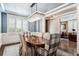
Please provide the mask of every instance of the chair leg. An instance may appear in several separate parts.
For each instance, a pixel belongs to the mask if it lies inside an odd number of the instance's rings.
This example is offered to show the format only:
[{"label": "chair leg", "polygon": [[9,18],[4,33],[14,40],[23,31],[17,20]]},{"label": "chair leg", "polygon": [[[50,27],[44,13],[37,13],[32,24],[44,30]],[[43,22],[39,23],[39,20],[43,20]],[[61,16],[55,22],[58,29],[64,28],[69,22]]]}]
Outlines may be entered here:
[{"label": "chair leg", "polygon": [[56,56],[57,51],[55,51],[54,54]]},{"label": "chair leg", "polygon": [[31,56],[35,55],[33,53],[33,47],[31,47]]},{"label": "chair leg", "polygon": [[25,49],[27,50],[25,55],[28,56],[28,47]]},{"label": "chair leg", "polygon": [[22,54],[22,47],[20,47],[19,52],[20,57]]},{"label": "chair leg", "polygon": [[27,54],[27,56],[31,56],[31,49],[32,48],[28,47]]}]

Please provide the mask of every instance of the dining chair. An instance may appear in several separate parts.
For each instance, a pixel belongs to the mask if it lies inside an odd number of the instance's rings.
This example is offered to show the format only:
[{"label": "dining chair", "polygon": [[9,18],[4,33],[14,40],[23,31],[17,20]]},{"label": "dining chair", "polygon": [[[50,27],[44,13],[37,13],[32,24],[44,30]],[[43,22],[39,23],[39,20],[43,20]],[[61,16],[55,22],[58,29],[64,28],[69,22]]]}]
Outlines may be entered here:
[{"label": "dining chair", "polygon": [[48,55],[51,56],[53,55],[56,56],[57,50],[59,46],[60,42],[60,34],[51,34],[50,37],[49,44]]},{"label": "dining chair", "polygon": [[20,38],[21,43],[20,41],[20,47],[19,54],[22,56],[26,56],[27,54],[28,49],[26,48],[28,48],[26,43],[24,39],[25,39],[24,36],[24,34],[19,34]]},{"label": "dining chair", "polygon": [[[31,37],[34,36],[36,38],[34,39],[41,40],[42,40],[42,33],[40,32],[31,32]],[[38,46],[39,47],[44,47],[44,44],[40,44],[35,46],[36,45],[31,45],[29,44],[32,50],[33,55],[36,55],[36,52],[35,52]]]},{"label": "dining chair", "polygon": [[[34,52],[33,45],[27,42],[27,45],[29,49],[28,51],[28,53],[30,49],[30,53],[27,55],[32,56],[34,55]],[[33,32],[26,32],[25,35],[25,39],[28,38],[26,39],[31,40],[32,38],[31,39],[32,33]]]},{"label": "dining chair", "polygon": [[45,48],[40,48],[42,47],[38,48],[37,49],[37,55],[42,56],[55,56],[60,42],[60,35],[58,34],[50,34],[50,37],[49,42],[45,44]]},{"label": "dining chair", "polygon": [[36,53],[37,51],[37,55],[41,55],[42,53],[42,55],[46,54],[47,51],[45,50],[48,50],[49,46],[50,34],[51,33],[42,33],[42,38],[45,42],[45,46],[43,47],[39,46],[41,47],[37,47],[36,51],[37,49]]}]

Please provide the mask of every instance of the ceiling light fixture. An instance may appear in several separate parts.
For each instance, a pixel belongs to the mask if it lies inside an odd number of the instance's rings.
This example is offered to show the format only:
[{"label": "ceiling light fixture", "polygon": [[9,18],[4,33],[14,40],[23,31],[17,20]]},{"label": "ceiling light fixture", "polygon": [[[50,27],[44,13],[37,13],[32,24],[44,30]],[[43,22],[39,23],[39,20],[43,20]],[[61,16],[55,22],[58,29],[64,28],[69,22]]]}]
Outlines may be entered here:
[{"label": "ceiling light fixture", "polygon": [[[28,21],[31,22],[32,22],[42,19],[42,18],[45,14],[39,11],[38,12],[37,3],[35,3],[31,5],[31,8],[35,6],[36,6],[36,10],[32,15],[28,17]],[[32,13],[32,8],[31,11]]]}]

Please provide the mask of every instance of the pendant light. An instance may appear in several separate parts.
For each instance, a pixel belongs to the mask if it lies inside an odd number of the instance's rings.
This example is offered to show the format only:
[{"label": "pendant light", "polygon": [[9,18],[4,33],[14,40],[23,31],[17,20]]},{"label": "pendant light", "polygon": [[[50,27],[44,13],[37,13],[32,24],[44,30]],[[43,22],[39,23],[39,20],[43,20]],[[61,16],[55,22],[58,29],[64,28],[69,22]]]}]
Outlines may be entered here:
[{"label": "pendant light", "polygon": [[[38,7],[36,2],[36,9],[36,10],[32,15],[28,17],[28,21],[31,22],[33,22],[39,20],[43,18],[45,14],[37,10],[39,9],[37,7]],[[31,8],[31,12],[32,14],[32,9]],[[34,4],[34,6],[35,6],[35,5]]]}]

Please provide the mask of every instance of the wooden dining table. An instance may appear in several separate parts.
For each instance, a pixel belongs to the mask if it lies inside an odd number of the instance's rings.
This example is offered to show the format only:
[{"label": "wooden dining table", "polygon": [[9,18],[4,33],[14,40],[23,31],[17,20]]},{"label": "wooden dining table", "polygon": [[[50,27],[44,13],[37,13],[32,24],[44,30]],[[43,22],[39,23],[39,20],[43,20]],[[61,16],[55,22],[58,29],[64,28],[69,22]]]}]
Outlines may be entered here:
[{"label": "wooden dining table", "polygon": [[25,42],[27,42],[27,44],[30,44],[34,49],[34,55],[37,55],[36,52],[37,47],[43,47],[44,49],[45,45],[45,40],[41,38],[32,39],[32,38],[27,39],[26,37]]}]

